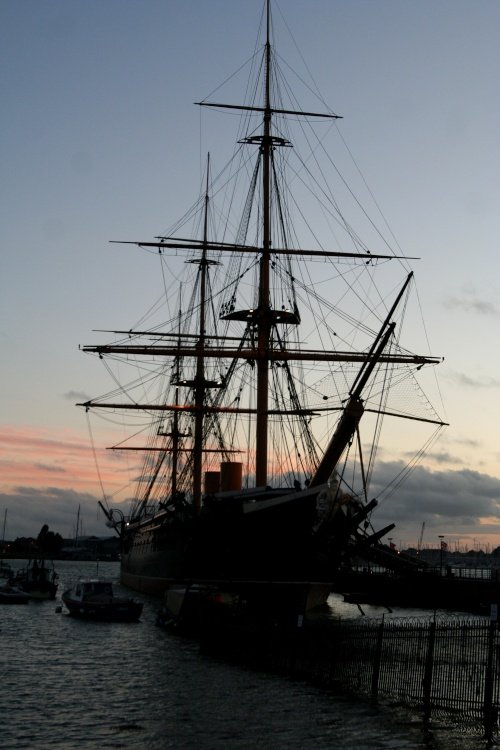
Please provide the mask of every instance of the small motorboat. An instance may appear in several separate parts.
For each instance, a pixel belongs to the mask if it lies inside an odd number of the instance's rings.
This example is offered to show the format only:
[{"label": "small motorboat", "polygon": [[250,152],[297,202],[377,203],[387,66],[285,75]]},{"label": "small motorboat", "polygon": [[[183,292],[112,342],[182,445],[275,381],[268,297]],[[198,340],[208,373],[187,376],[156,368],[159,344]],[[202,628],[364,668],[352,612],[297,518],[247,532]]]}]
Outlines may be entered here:
[{"label": "small motorboat", "polygon": [[78,582],[76,586],[65,591],[62,596],[62,600],[71,615],[83,619],[122,622],[130,622],[139,620],[143,607],[143,602],[127,596],[118,596],[114,594],[112,582],[108,580],[94,579],[85,579]]},{"label": "small motorboat", "polygon": [[29,600],[28,594],[13,585],[9,581],[0,585],[0,604],[26,604]]}]

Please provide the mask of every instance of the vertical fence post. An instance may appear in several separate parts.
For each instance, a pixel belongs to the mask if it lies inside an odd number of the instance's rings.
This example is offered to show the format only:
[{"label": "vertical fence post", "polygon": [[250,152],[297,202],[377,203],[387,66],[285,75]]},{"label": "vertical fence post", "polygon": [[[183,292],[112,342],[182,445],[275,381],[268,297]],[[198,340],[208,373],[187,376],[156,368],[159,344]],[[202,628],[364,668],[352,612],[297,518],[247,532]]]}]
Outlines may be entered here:
[{"label": "vertical fence post", "polygon": [[487,660],[485,676],[484,695],[484,706],[483,711],[484,721],[485,739],[489,742],[493,742],[493,736],[497,718],[494,711],[493,700],[493,684],[494,680],[493,669],[494,640],[495,638],[496,622],[492,619],[489,624],[487,651]]},{"label": "vertical fence post", "polygon": [[428,636],[428,643],[423,682],[423,694],[424,718],[429,720],[432,706],[431,701],[431,693],[433,672],[434,660],[434,648],[435,642],[436,622],[435,620],[430,624]]},{"label": "vertical fence post", "polygon": [[378,687],[380,671],[383,641],[384,627],[384,620],[383,618],[378,628],[378,631],[376,645],[376,649],[374,657],[373,670],[372,675],[371,694],[374,699],[378,696]]}]

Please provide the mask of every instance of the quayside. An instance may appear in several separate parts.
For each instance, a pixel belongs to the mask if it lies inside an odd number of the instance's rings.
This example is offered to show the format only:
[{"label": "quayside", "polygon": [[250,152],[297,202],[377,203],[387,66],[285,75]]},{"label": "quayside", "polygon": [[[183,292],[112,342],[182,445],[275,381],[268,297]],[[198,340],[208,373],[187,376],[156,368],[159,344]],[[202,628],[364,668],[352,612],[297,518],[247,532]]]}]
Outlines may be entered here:
[{"label": "quayside", "polygon": [[[336,574],[357,553],[379,561],[385,554],[381,541],[394,524],[376,530],[371,517],[380,500],[389,497],[433,443],[444,424],[425,394],[440,358],[411,350],[418,339],[413,274],[409,259],[384,236],[340,171],[350,162],[338,122],[342,119],[296,77],[306,101],[299,105],[299,92],[284,77],[286,67],[277,53],[271,2],[264,5],[257,48],[249,63],[249,81],[240,97],[226,102],[222,86],[215,97],[198,102],[208,119],[237,124],[234,153],[221,169],[214,170],[215,155],[208,155],[199,197],[178,222],[151,239],[116,239],[146,252],[152,279],[151,305],[139,324],[108,332],[108,342],[81,348],[101,359],[112,376],[112,391],[80,404],[94,420],[102,416],[129,430],[130,438],[120,437],[112,449],[132,463],[131,480],[135,495],[130,506],[104,495],[100,505],[121,540],[121,581],[136,590],[161,595],[171,584],[200,584],[241,594],[258,602],[265,589],[265,605],[312,607],[326,600]],[[337,156],[326,149],[336,140]],[[378,456],[383,457],[385,470],[377,469]],[[395,473],[387,476],[392,455]]]}]

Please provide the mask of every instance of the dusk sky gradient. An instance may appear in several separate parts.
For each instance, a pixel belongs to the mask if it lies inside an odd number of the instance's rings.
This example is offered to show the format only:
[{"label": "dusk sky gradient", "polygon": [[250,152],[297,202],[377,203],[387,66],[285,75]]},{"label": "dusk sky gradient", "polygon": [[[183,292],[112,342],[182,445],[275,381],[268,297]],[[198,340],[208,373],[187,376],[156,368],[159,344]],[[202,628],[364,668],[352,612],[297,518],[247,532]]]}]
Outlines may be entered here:
[{"label": "dusk sky gradient", "polygon": [[[208,149],[221,164],[231,148],[222,141],[229,120],[193,107],[252,56],[263,2],[236,0],[3,0],[0,4],[0,93],[2,106],[0,231],[1,255],[0,526],[7,508],[7,537],[36,536],[43,522],[64,536],[73,535],[77,509],[81,505],[85,533],[107,534],[103,519],[97,512],[101,478],[106,493],[119,495],[135,468],[133,456],[120,458],[103,448],[117,440],[112,425],[102,420],[93,434],[102,475],[97,474],[85,413],[74,404],[110,389],[104,369],[77,348],[97,341],[93,329],[131,328],[159,295],[152,258],[136,247],[108,244],[110,239],[150,239],[162,233],[196,198]],[[500,1],[490,0],[274,0],[273,10],[281,58],[304,67],[285,27],[283,15],[311,75],[331,110],[344,116],[339,127],[405,255],[419,257],[413,266],[432,354],[445,357],[438,373],[441,402],[435,405],[450,425],[426,462],[372,520],[378,525],[395,521],[394,541],[414,545],[425,520],[427,545],[436,546],[439,534],[468,548],[500,545],[500,354],[498,343],[500,316]]]}]

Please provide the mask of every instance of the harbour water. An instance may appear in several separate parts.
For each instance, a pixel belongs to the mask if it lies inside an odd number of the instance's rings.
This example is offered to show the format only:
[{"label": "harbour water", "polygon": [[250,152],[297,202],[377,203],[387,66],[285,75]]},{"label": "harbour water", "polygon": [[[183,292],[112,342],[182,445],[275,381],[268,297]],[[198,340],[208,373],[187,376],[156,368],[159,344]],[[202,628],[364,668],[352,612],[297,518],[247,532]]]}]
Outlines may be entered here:
[{"label": "harbour water", "polygon": [[[466,736],[449,724],[425,728],[420,717],[396,706],[370,704],[366,699],[334,694],[299,681],[253,671],[201,655],[196,642],[180,638],[154,625],[159,601],[142,597],[146,604],[139,624],[83,622],[69,617],[60,602],[60,593],[80,577],[100,575],[118,581],[118,563],[99,563],[87,562],[58,562],[56,567],[60,577],[57,601],[0,606],[0,747],[10,750],[82,749],[119,748],[149,750],[180,748],[203,750],[239,750],[295,748],[299,750],[321,750],[325,748],[396,750],[455,748],[466,750],[486,747],[479,737]],[[13,567],[21,567],[21,561],[13,561]]]}]

